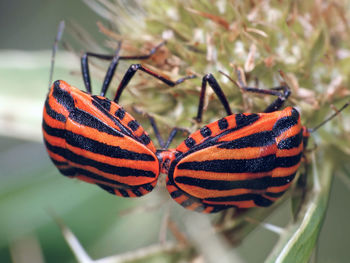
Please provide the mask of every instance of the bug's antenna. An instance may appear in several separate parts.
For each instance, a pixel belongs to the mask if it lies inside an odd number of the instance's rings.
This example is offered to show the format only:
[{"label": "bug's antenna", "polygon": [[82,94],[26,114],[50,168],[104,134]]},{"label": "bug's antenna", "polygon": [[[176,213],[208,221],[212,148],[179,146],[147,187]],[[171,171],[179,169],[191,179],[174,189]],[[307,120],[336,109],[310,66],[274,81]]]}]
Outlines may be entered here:
[{"label": "bug's antenna", "polygon": [[240,85],[234,80],[226,73],[220,70],[218,72],[227,78],[239,88],[240,88]]},{"label": "bug's antenna", "polygon": [[339,114],[346,108],[350,105],[350,102],[348,102],[345,104],[338,110],[333,114],[327,118],[319,124],[313,128],[308,129],[308,132],[312,133],[319,129],[321,127],[326,123],[331,120]]},{"label": "bug's antenna", "polygon": [[59,23],[58,28],[58,30],[55,39],[52,49],[51,63],[49,79],[49,86],[48,84],[49,90],[52,82],[52,80],[54,67],[56,51],[57,51],[58,45],[59,42],[62,37],[65,25],[65,23],[63,20]]}]

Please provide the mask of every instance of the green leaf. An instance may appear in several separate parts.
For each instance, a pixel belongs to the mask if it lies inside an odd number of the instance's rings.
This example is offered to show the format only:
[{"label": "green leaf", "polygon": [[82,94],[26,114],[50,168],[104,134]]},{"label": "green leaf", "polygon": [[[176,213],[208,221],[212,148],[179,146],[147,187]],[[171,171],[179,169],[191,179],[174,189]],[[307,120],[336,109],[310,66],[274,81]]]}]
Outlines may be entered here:
[{"label": "green leaf", "polygon": [[320,174],[315,173],[317,177],[312,190],[307,193],[307,201],[303,207],[299,217],[285,228],[285,233],[281,235],[280,239],[267,259],[266,262],[307,262],[310,258],[316,244],[321,227],[326,213],[332,179],[333,169],[332,163],[328,162],[324,162],[322,166],[318,166]]}]

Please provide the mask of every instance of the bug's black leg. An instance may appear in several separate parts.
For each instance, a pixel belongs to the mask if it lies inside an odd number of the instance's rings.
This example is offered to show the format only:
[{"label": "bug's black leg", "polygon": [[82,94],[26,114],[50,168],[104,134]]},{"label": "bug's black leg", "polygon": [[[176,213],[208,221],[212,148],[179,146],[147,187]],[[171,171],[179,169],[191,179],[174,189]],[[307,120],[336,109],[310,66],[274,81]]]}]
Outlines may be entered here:
[{"label": "bug's black leg", "polygon": [[220,86],[212,74],[207,74],[203,77],[202,82],[201,90],[196,120],[197,122],[201,122],[202,118],[204,103],[206,89],[207,83],[212,88],[225,108],[227,115],[231,115],[232,113],[227,99]]},{"label": "bug's black leg", "polygon": [[191,79],[197,77],[194,75],[192,75],[181,78],[175,81],[170,80],[167,78],[161,75],[154,72],[140,64],[132,64],[127,71],[124,76],[118,87],[114,100],[114,102],[118,103],[120,97],[123,91],[128,84],[131,79],[135,74],[138,70],[140,70],[156,78],[164,83],[169,86],[172,87],[181,83],[188,79]]},{"label": "bug's black leg", "polygon": [[121,42],[119,42],[118,45],[117,49],[109,67],[106,73],[101,90],[101,91],[100,95],[104,97],[106,93],[112,79],[120,59],[119,54],[119,53],[121,46]]},{"label": "bug's black leg", "polygon": [[163,149],[165,144],[163,139],[159,131],[154,118],[151,116],[147,114],[146,114],[150,122],[155,134],[159,144],[162,149]]},{"label": "bug's black leg", "polygon": [[167,141],[164,146],[164,149],[168,149],[171,143],[175,137],[178,131],[184,132],[188,134],[189,134],[189,131],[187,129],[176,127],[174,127],[171,131],[167,140]]},{"label": "bug's black leg", "polygon": [[[102,87],[100,95],[105,97],[105,94],[108,88],[113,76],[120,59],[119,54],[119,53],[121,46],[121,42],[119,42],[118,45],[117,49],[113,57],[111,57],[112,60],[110,65],[105,76]],[[87,93],[91,93],[92,89],[91,88],[91,80],[89,71],[88,60],[88,56],[93,56],[92,53],[84,53],[81,59],[81,65],[83,78]]]},{"label": "bug's black leg", "polygon": [[166,142],[165,143],[159,131],[154,118],[148,114],[146,112],[146,115],[148,118],[150,122],[155,134],[161,149],[168,149],[172,141],[176,135],[178,131],[188,132],[186,129],[175,127],[172,129]]},{"label": "bug's black leg", "polygon": [[279,95],[276,95],[279,97],[269,105],[269,106],[263,111],[267,113],[276,111],[280,109],[284,104],[286,100],[287,100],[291,93],[291,92],[288,86],[287,85],[285,86],[276,87],[277,89],[281,88],[282,92],[281,91]]},{"label": "bug's black leg", "polygon": [[119,52],[120,46],[120,42],[118,45],[117,52],[116,50],[115,55],[97,54],[98,53],[87,52],[82,55],[81,60],[81,64],[83,79],[86,89],[87,93],[91,93],[92,88],[91,87],[91,81],[90,77],[88,61],[88,57],[95,57],[104,60],[112,60],[111,64],[109,68],[110,73],[107,72],[101,92],[101,96],[104,96],[107,91],[109,85],[114,73],[119,60],[132,60],[134,59],[141,60],[150,58],[158,49],[166,43],[167,42],[163,41],[155,47],[147,54],[143,55],[127,56],[118,56],[118,59],[116,59],[117,53]]},{"label": "bug's black leg", "polygon": [[171,131],[167,140],[163,148],[166,149],[168,149],[171,143],[175,137],[178,131],[182,129],[175,127],[171,130]]},{"label": "bug's black leg", "polygon": [[273,112],[280,109],[283,105],[286,100],[287,100],[291,93],[290,88],[286,85],[275,87],[271,89],[261,89],[254,87],[249,87],[244,84],[240,70],[236,70],[237,74],[238,82],[239,87],[244,90],[248,92],[253,92],[257,93],[270,95],[277,96],[277,99],[270,104],[264,111],[266,113]]}]

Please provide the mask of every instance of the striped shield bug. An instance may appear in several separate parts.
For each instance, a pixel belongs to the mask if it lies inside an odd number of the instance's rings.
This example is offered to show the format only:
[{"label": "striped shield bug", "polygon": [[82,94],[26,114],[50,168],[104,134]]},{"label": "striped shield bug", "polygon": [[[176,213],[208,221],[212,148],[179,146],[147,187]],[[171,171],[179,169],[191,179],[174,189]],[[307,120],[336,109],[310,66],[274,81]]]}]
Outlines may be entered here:
[{"label": "striped shield bug", "polygon": [[[149,54],[137,56],[119,56],[121,44],[119,41],[118,47],[114,55],[106,55],[91,53],[86,53],[81,57],[82,74],[86,89],[86,93],[60,80],[54,82],[47,96],[43,112],[43,121],[42,125],[44,140],[50,158],[62,174],[69,177],[79,179],[94,184],[115,195],[126,197],[135,197],[144,195],[151,191],[156,185],[160,166],[156,154],[156,149],[148,135],[136,120],[119,105],[118,101],[124,89],[136,72],[140,70],[158,79],[169,86],[174,86],[194,76],[187,76],[174,82],[161,75],[157,74],[140,64],[132,64],[129,68],[121,81],[113,101],[108,100],[105,95],[120,60],[140,60],[149,58],[162,46],[164,42],[152,49]],[[88,57],[94,57],[105,60],[112,60],[104,79],[100,95],[92,95],[90,76],[88,62]]]},{"label": "striped shield bug", "polygon": [[[232,114],[226,98],[215,78],[210,74],[203,77],[198,113],[196,119],[200,122],[202,118],[204,96],[207,84],[211,86],[223,105],[228,116],[207,125],[192,134],[175,149],[156,151],[161,164],[161,171],[167,175],[167,188],[172,198],[179,204],[188,209],[206,213],[212,213],[233,207],[240,208],[263,207],[269,206],[284,194],[291,184],[301,163],[301,158],[305,149],[310,133],[318,129],[320,125],[313,129],[309,129],[301,125],[299,112],[294,108],[290,107],[280,110],[286,100],[290,95],[290,90],[288,86],[284,85],[268,90],[259,89],[245,86],[241,77],[241,73],[238,71],[238,84],[242,90],[278,96],[276,100],[261,113],[246,113]],[[339,113],[338,111],[326,120],[327,122]],[[345,104],[340,111],[349,105]]]}]

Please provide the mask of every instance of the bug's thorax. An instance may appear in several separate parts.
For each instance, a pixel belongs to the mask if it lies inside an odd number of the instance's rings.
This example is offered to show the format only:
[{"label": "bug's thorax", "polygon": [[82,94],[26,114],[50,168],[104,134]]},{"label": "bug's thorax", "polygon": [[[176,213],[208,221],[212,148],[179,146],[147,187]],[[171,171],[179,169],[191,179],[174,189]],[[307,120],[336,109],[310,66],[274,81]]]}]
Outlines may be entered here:
[{"label": "bug's thorax", "polygon": [[168,149],[166,150],[157,150],[156,155],[159,161],[160,167],[160,172],[164,174],[168,174],[171,162],[177,157],[175,155],[177,151],[174,149]]}]

